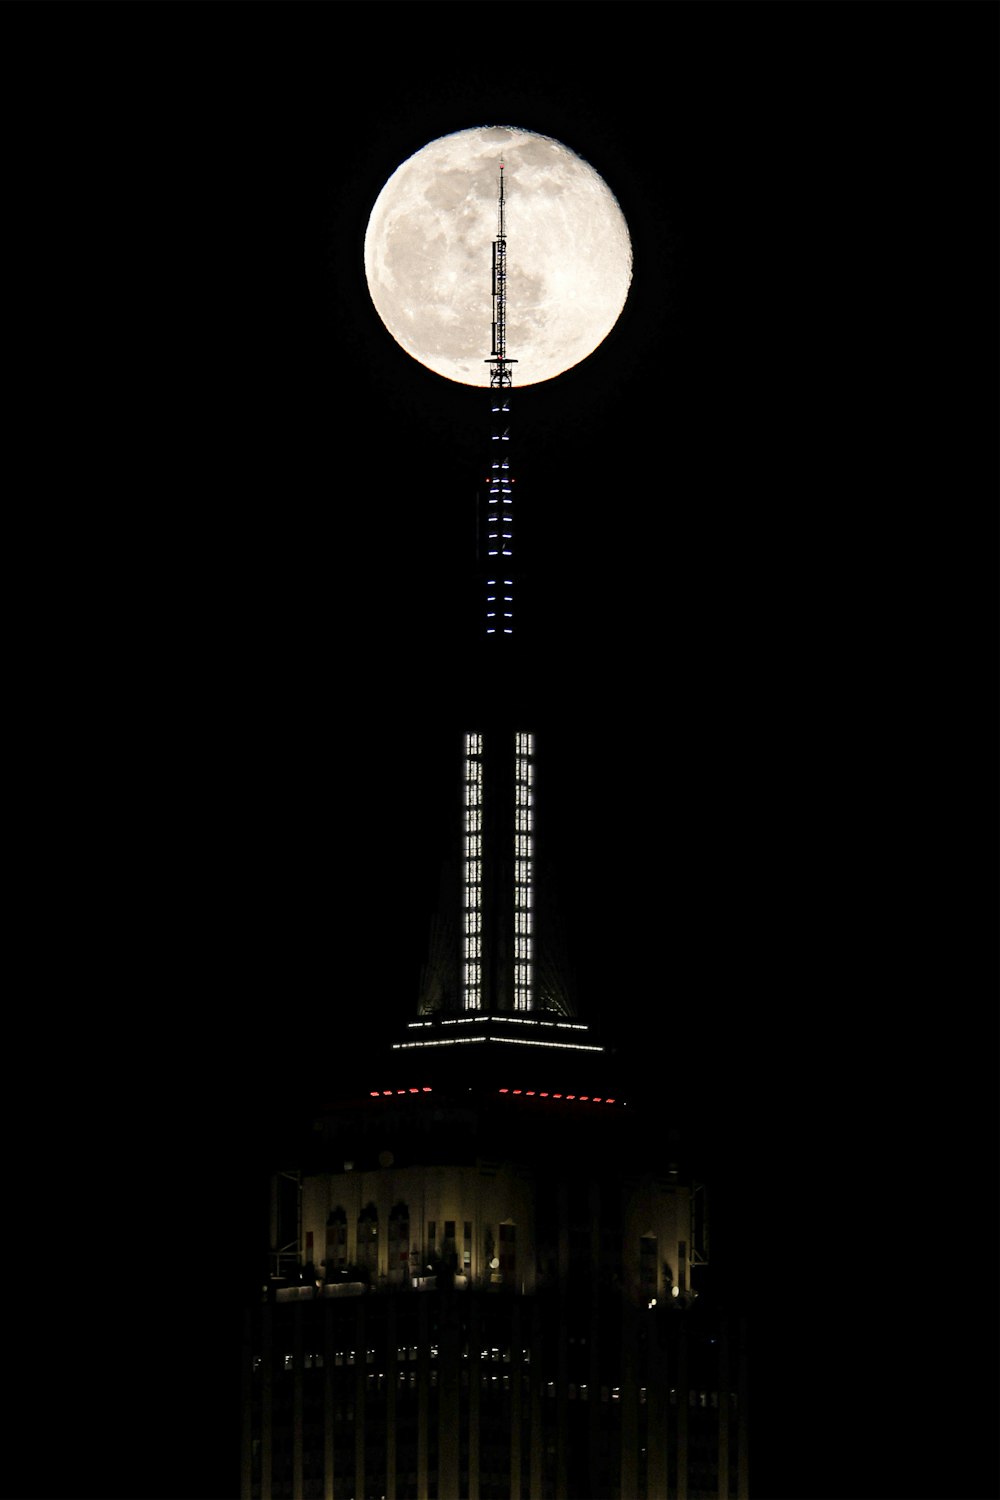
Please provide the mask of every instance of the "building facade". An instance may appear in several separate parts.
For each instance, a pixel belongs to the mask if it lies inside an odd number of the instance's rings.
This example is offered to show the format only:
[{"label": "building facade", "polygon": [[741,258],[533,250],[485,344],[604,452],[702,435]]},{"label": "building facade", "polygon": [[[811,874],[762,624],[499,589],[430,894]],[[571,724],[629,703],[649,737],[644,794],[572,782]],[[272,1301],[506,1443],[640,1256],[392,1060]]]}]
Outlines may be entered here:
[{"label": "building facade", "polygon": [[[708,1247],[706,1192],[674,1157],[682,1154],[657,1115],[616,1097],[565,1086],[580,1064],[556,1047],[540,1066],[513,1045],[489,1044],[432,1083],[372,1091],[317,1120],[311,1161],[274,1181],[272,1277],[247,1321],[242,1494],[306,1500],[379,1496],[418,1500],[589,1500],[744,1500],[748,1493],[747,1366],[742,1325],[698,1293]],[[543,1073],[564,1085],[543,1089]]]}]

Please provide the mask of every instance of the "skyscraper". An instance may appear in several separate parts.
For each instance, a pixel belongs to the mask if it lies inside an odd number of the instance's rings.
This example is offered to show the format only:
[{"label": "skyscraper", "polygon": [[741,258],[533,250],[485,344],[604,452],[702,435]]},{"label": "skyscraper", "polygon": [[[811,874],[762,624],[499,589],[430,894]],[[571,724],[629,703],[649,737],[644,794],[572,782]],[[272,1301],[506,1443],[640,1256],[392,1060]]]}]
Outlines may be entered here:
[{"label": "skyscraper", "polygon": [[339,1100],[318,1114],[311,1137],[273,1181],[270,1254],[260,1305],[248,1315],[245,1343],[242,1493],[246,1498],[459,1500],[619,1497],[623,1500],[726,1500],[747,1495],[746,1362],[739,1326],[698,1294],[709,1247],[705,1189],[688,1168],[662,1098],[627,1099],[614,1081],[612,1059],[579,1017],[544,928],[549,902],[536,877],[536,797],[533,683],[524,674],[522,529],[510,420],[513,359],[506,352],[506,206],[502,165],[492,257],[489,451],[478,511],[476,643],[467,680],[455,875],[435,929],[416,1016],[392,1047],[379,1077],[342,1081]]}]

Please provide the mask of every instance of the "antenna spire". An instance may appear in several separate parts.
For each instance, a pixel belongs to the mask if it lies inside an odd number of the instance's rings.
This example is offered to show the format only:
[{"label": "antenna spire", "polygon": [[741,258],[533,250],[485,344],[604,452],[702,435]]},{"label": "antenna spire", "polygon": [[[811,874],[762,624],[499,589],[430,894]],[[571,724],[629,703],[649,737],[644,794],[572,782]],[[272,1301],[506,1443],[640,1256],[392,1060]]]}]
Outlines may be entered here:
[{"label": "antenna spire", "polygon": [[504,166],[501,159],[499,177],[497,219],[497,235],[493,242],[492,269],[492,289],[493,311],[491,356],[485,362],[491,366],[490,375],[490,387],[510,387],[512,383],[512,372],[509,366],[519,361],[506,357],[506,244],[505,223]]},{"label": "antenna spire", "polygon": [[503,164],[501,160],[498,190],[497,232],[492,251],[492,288],[493,310],[491,357],[485,361],[490,367],[492,429],[487,490],[479,502],[479,555],[485,598],[485,635],[498,639],[513,635],[516,569],[514,531],[514,496],[509,451],[511,366],[517,362],[506,355],[506,248]]}]

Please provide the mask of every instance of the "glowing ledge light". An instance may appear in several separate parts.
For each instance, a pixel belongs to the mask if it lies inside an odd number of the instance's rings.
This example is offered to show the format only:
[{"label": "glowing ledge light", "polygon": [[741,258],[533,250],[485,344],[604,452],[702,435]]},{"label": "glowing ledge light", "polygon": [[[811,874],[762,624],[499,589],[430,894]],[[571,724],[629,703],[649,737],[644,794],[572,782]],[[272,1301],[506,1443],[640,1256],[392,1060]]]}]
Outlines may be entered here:
[{"label": "glowing ledge light", "polygon": [[406,1093],[413,1094],[433,1092],[431,1086],[423,1086],[419,1088],[411,1087],[407,1090],[393,1090],[389,1089],[381,1090],[373,1090],[369,1091],[371,1097],[376,1098],[383,1096],[392,1096],[395,1094]]},{"label": "glowing ledge light", "polygon": [[488,1040],[519,1046],[531,1046],[554,1047],[563,1050],[582,1050],[598,1052],[603,1052],[604,1048],[600,1045],[553,1041],[492,1036]]},{"label": "glowing ledge light", "polygon": [[562,1021],[542,1020],[506,1014],[501,1016],[494,1016],[489,1018],[495,1020],[501,1020],[505,1023],[535,1025],[587,1031],[590,1027],[585,1023],[573,1023]]},{"label": "glowing ledge light", "polygon": [[554,1093],[543,1091],[512,1089],[508,1087],[500,1087],[497,1092],[501,1094],[523,1095],[527,1097],[534,1097],[537,1091],[537,1096],[541,1098],[548,1098],[572,1100],[579,1102],[589,1102],[609,1104],[615,1104],[617,1101],[615,1097],[594,1096]]},{"label": "glowing ledge light", "polygon": [[466,1037],[452,1037],[423,1041],[412,1041],[393,1044],[393,1050],[407,1049],[492,1041],[521,1047],[528,1046],[539,1046],[564,1050],[582,1050],[594,1052],[604,1052],[603,1046],[570,1042],[539,1040],[523,1038],[504,1037],[493,1035]]},{"label": "glowing ledge light", "polygon": [[570,1029],[586,1031],[590,1028],[586,1023],[572,1023],[563,1021],[543,1020],[510,1014],[489,1013],[445,1018],[441,1018],[439,1022],[421,1021],[407,1023],[409,1028],[451,1025],[486,1024],[499,1023],[504,1025],[511,1024],[539,1026],[550,1028]]},{"label": "glowing ledge light", "polygon": [[433,1041],[418,1041],[393,1044],[393,1050],[409,1049],[419,1047],[427,1047],[462,1044],[472,1044],[489,1040],[488,1036],[473,1036],[471,1037],[452,1037]]}]

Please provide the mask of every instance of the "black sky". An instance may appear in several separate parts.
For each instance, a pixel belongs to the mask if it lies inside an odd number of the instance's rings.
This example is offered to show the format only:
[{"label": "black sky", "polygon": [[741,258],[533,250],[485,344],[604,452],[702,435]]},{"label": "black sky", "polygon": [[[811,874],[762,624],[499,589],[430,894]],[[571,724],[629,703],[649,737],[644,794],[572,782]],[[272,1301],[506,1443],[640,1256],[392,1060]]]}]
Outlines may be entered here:
[{"label": "black sky", "polygon": [[[37,875],[45,908],[66,912],[53,967],[72,975],[71,1037],[46,1074],[59,1105],[32,1123],[45,1160],[71,1161],[66,1213],[92,1246],[122,1210],[131,1226],[117,1254],[157,1326],[155,1279],[189,1252],[213,1285],[238,1274],[218,1216],[248,1224],[241,1192],[277,1127],[343,1074],[359,1077],[413,1005],[434,904],[469,657],[456,643],[483,423],[480,396],[422,370],[391,341],[369,304],[361,259],[366,217],[387,175],[431,138],[480,123],[508,123],[557,137],[592,163],[616,194],[634,237],[634,286],[619,326],[584,366],[515,397],[519,463],[533,528],[547,818],[584,1015],[616,1033],[636,1080],[690,1127],[716,1183],[720,1262],[755,1319],[757,1500],[995,1495],[995,1149],[996,7],[991,5],[549,5],[490,8],[381,5],[54,9],[5,15],[18,62],[8,191],[22,206],[24,261],[11,280],[27,328],[20,391],[39,423],[25,475],[34,683],[27,741],[41,763],[54,863]],[[135,1429],[99,1481],[27,1478],[16,1494],[222,1495],[231,1382],[224,1330],[209,1334],[171,1302],[209,1449],[192,1484],[186,1443],[144,1466],[157,1433],[191,1425],[154,1375],[147,1400],[111,1374],[105,1403]],[[140,1337],[118,1310],[94,1337],[105,1351]]]}]

